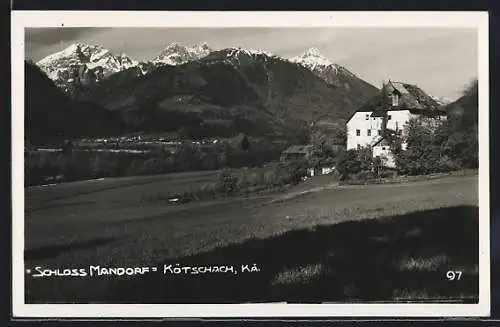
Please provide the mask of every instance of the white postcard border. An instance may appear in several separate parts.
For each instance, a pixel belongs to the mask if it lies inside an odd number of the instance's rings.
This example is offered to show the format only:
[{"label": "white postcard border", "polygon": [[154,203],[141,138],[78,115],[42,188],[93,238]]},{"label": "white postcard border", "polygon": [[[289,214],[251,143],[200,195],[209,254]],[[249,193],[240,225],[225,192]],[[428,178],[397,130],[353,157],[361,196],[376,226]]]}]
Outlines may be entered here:
[{"label": "white postcard border", "polygon": [[[12,233],[13,238],[12,255],[12,305],[14,317],[49,318],[53,317],[70,318],[92,318],[97,316],[110,318],[209,317],[450,317],[488,316],[490,312],[490,255],[489,154],[489,64],[488,12],[289,12],[227,12],[105,11],[13,11],[11,16],[12,90],[12,210],[13,214]],[[25,273],[24,258],[24,59],[24,28],[29,27],[201,27],[209,27],[387,27],[452,27],[477,28],[478,36],[479,128],[479,191],[480,233],[479,278],[479,304],[281,304],[171,304],[157,305],[135,304],[26,304],[24,298]]]}]

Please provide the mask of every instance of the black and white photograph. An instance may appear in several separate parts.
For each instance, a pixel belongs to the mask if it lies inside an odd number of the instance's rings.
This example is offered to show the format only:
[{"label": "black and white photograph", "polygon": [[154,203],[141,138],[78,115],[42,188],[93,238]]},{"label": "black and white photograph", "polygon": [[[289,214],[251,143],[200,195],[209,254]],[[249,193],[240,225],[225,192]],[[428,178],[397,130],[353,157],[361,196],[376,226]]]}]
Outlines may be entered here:
[{"label": "black and white photograph", "polygon": [[[379,304],[382,311],[392,305],[415,304],[414,315],[465,310],[468,315],[489,313],[489,275],[488,108],[487,13],[438,13],[442,19],[432,19],[432,13],[366,13],[358,18],[355,13],[197,13],[198,17],[176,24],[191,13],[158,12],[148,20],[146,13],[98,14],[30,13],[18,21],[17,43],[13,40],[13,92],[14,172],[18,182],[12,191],[19,209],[14,209],[14,246],[17,298],[23,305],[54,304],[122,304],[124,309],[138,304],[165,305],[208,305],[212,308],[259,304],[291,306],[283,315],[303,315],[295,305],[329,305],[330,311],[343,304],[351,304],[356,314],[367,314],[362,305]],[[189,315],[201,315],[194,308]]]}]

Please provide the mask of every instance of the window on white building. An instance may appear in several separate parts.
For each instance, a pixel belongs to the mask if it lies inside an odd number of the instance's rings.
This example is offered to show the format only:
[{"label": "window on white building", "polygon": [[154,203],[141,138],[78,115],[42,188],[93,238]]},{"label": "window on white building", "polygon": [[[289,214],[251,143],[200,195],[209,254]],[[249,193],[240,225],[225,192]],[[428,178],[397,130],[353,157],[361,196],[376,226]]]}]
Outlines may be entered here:
[{"label": "window on white building", "polygon": [[368,129],[367,132],[367,136],[371,136],[371,129]]},{"label": "window on white building", "polygon": [[378,135],[381,136],[382,134],[382,130],[378,130]]},{"label": "window on white building", "polygon": [[356,129],[356,136],[360,136],[360,129]]},{"label": "window on white building", "polygon": [[400,130],[402,129],[398,130],[398,135],[402,135],[402,130]]},{"label": "window on white building", "polygon": [[382,146],[382,150],[385,150],[386,149],[385,146]]},{"label": "window on white building", "polygon": [[357,148],[358,150],[361,149],[361,145],[359,144],[357,144]]},{"label": "window on white building", "polygon": [[366,113],[365,120],[369,120],[369,114],[367,114]]},{"label": "window on white building", "polygon": [[388,120],[391,120],[392,119],[391,115],[388,115]]}]

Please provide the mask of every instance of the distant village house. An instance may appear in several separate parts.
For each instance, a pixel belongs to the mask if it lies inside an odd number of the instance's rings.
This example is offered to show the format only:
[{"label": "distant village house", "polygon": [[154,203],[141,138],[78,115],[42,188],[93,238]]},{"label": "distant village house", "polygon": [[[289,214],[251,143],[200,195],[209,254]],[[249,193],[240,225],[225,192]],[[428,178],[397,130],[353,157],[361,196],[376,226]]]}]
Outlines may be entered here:
[{"label": "distant village house", "polygon": [[404,137],[406,133],[406,125],[410,120],[415,118],[428,123],[434,124],[446,119],[446,112],[440,109],[440,105],[436,101],[417,86],[405,83],[390,81],[383,86],[383,92],[367,104],[354,113],[347,121],[347,150],[354,149],[360,149],[364,147],[370,147],[374,157],[380,157],[385,166],[391,168],[395,168],[395,159],[390,148],[390,142],[384,138],[384,131],[389,130],[394,131],[397,135],[402,136],[403,141],[401,145],[402,150],[406,150],[407,145],[404,141]]},{"label": "distant village house", "polygon": [[313,151],[313,146],[311,145],[292,145],[282,152],[280,160],[283,162],[292,161],[308,160],[312,157]]},{"label": "distant village house", "polygon": [[310,166],[307,169],[307,176],[312,177],[316,175],[325,175],[334,172],[335,168],[333,163],[329,163],[317,164],[312,163],[313,159],[314,149],[314,145],[293,145],[288,148],[282,152],[281,157],[281,161],[283,162],[304,161],[308,162]]}]

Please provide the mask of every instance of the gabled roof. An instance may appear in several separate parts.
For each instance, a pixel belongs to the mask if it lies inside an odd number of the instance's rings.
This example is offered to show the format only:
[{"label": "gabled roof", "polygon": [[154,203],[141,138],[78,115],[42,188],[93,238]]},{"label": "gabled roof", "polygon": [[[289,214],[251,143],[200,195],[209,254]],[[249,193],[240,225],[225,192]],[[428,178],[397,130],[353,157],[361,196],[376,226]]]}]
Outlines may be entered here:
[{"label": "gabled roof", "polygon": [[405,85],[405,83],[399,82],[393,82],[389,81],[389,84],[402,95],[406,95],[410,93],[409,92],[406,88]]},{"label": "gabled roof", "polygon": [[399,104],[397,107],[408,109],[414,109],[435,110],[439,108],[440,104],[416,85],[400,82],[389,81],[386,86],[389,92],[395,91],[400,94]]},{"label": "gabled roof", "polygon": [[[399,105],[394,107],[392,106],[386,109],[393,110],[415,109],[434,110],[440,108],[439,103],[417,86],[411,84],[400,82],[395,82],[389,81],[386,86],[391,94],[394,91],[400,94]],[[382,106],[382,97],[380,92],[357,110],[358,111],[369,111],[386,110]],[[387,99],[387,100],[390,105],[390,99]]]},{"label": "gabled roof", "polygon": [[398,106],[392,106],[390,98],[386,99],[387,108],[383,107],[382,91],[380,92],[368,101],[350,116],[347,121],[348,121],[353,117],[356,112],[372,112],[371,117],[383,117],[386,110],[394,111],[397,110],[409,110],[413,113],[424,114],[445,114],[445,111],[441,110],[440,104],[416,85],[414,85],[402,82],[390,81],[390,79],[386,86],[386,90],[390,93],[397,92],[400,96],[398,103]]}]

